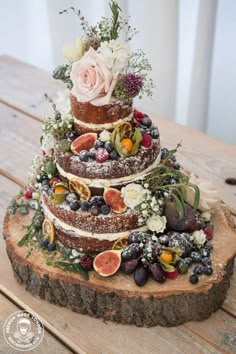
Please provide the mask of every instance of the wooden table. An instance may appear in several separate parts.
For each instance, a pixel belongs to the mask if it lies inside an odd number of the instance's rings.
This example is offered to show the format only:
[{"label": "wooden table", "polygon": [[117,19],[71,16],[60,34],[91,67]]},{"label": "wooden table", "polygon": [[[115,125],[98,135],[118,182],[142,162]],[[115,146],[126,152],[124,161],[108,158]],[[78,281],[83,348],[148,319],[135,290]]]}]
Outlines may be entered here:
[{"label": "wooden table", "polygon": [[[212,315],[208,320],[201,322],[190,322],[175,328],[154,327],[150,328],[137,328],[133,326],[124,326],[78,314],[33,297],[16,282],[5,249],[4,241],[0,237],[0,353],[16,353],[5,342],[2,335],[2,327],[8,316],[19,309],[25,309],[34,313],[41,318],[46,329],[43,341],[33,352],[38,353],[115,353],[123,354],[140,353],[144,354],[159,353],[163,354],[168,353],[232,353],[236,351],[236,269],[232,278],[231,285],[227,298],[221,309]],[[41,132],[40,124],[44,115],[50,113],[50,108],[43,95],[46,91],[50,97],[55,97],[56,91],[63,86],[58,82],[52,79],[48,73],[6,56],[0,56],[0,107],[1,111],[0,124],[0,219],[2,223],[6,207],[10,201],[27,179],[27,173],[34,155],[39,153],[39,139]],[[173,147],[182,139],[182,147],[178,155],[179,161],[188,169],[200,176],[214,183],[218,189],[220,198],[227,204],[233,215],[236,215],[236,186],[226,185],[224,181],[226,177],[236,177],[236,146],[228,144],[165,119],[155,117],[161,132],[162,146]]]}]

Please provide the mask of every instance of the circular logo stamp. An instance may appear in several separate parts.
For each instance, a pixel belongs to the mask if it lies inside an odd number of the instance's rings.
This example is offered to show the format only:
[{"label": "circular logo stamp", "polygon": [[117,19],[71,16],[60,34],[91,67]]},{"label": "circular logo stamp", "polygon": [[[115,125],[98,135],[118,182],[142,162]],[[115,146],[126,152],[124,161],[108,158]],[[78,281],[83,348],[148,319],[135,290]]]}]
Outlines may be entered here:
[{"label": "circular logo stamp", "polygon": [[9,316],[5,322],[3,329],[3,334],[6,341],[11,347],[19,351],[29,351],[37,347],[41,343],[44,333],[44,328],[42,323],[37,317],[30,313],[26,311],[17,311]]}]

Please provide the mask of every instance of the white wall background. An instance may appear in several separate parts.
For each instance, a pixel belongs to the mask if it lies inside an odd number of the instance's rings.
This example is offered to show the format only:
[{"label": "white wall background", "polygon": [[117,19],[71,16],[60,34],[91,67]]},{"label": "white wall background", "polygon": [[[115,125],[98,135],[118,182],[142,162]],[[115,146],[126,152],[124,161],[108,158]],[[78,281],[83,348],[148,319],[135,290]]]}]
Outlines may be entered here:
[{"label": "white wall background", "polygon": [[[152,63],[153,71],[152,75],[156,85],[155,93],[152,100],[137,101],[136,105],[150,113],[154,113],[192,127],[229,142],[236,144],[236,39],[236,0],[118,0],[124,13],[131,16],[130,22],[140,30],[140,34],[136,36],[132,43],[130,48],[143,48]],[[61,49],[64,43],[73,41],[81,32],[77,16],[73,13],[58,15],[59,11],[71,6],[79,7],[89,22],[94,23],[103,15],[109,13],[108,0],[0,0],[0,54],[8,54],[34,65],[52,71],[56,66],[64,61]]]}]

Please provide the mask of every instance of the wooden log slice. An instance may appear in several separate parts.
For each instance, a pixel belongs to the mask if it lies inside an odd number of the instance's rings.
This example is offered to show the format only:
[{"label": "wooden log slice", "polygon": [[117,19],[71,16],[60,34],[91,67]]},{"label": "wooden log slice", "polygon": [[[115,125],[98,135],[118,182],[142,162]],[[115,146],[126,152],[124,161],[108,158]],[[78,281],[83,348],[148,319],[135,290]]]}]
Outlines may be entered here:
[{"label": "wooden log slice", "polygon": [[91,272],[89,281],[83,280],[78,273],[66,272],[59,269],[46,265],[46,256],[39,250],[33,250],[29,258],[25,258],[28,250],[25,246],[17,247],[17,241],[24,235],[25,230],[22,226],[29,224],[32,215],[22,216],[18,212],[14,215],[6,214],[4,222],[4,235],[8,255],[10,259],[15,276],[18,282],[24,284],[25,288],[33,295],[47,300],[52,303],[69,308],[76,312],[115,321],[124,324],[134,324],[138,326],[153,326],[157,325],[168,326],[175,326],[191,320],[204,320],[221,306],[226,296],[227,291],[230,285],[230,277],[233,271],[233,264],[236,251],[236,233],[233,227],[233,222],[228,211],[222,207],[218,207],[213,218],[215,229],[213,243],[212,259],[214,272],[212,276],[200,276],[198,285],[193,285],[188,281],[189,275],[180,275],[174,280],[168,280],[163,284],[159,284],[150,279],[142,289],[134,284],[133,277],[120,273],[108,278],[103,278],[95,272]]}]

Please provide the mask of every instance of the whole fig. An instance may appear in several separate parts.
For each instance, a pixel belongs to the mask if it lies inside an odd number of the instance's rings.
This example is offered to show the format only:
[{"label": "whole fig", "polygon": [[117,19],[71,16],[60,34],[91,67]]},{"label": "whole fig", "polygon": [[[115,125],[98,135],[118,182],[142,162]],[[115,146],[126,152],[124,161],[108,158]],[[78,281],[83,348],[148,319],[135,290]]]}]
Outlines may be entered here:
[{"label": "whole fig", "polygon": [[135,270],[134,276],[134,280],[136,284],[136,285],[140,286],[140,287],[145,285],[148,280],[149,276],[149,271],[148,267],[143,267],[145,266],[141,265]]},{"label": "whole fig", "polygon": [[175,202],[167,202],[165,207],[164,214],[166,216],[167,220],[167,227],[173,230],[180,231],[191,231],[191,232],[202,228],[203,224],[200,215],[189,205],[185,203],[185,211],[183,217],[180,218],[179,215],[178,211],[177,211]]}]

